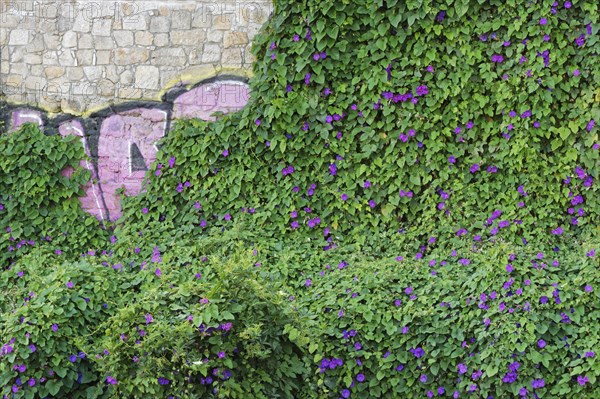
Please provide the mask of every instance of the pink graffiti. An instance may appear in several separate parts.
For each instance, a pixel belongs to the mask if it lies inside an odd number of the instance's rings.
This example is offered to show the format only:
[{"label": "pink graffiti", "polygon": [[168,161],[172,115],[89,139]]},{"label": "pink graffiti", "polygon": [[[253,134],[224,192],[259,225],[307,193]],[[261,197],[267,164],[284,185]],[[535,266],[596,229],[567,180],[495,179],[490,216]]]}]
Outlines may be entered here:
[{"label": "pink graffiti", "polygon": [[[96,152],[91,148],[89,138],[81,121],[77,119],[71,119],[60,123],[57,127],[58,133],[63,136],[75,135],[79,137],[88,159],[82,160],[80,165],[91,172],[91,179],[84,188],[86,194],[80,198],[84,210],[102,220],[116,221],[122,214],[121,203],[118,191],[122,188],[125,195],[137,195],[142,190],[146,171],[156,159],[157,151],[156,143],[166,134],[171,118],[176,119],[198,118],[214,122],[214,112],[230,113],[239,110],[245,106],[249,99],[249,88],[247,84],[233,80],[223,80],[200,85],[178,96],[172,103],[171,117],[166,107],[142,107],[115,112],[99,121],[98,144]],[[43,128],[44,122],[42,111],[28,109],[16,109],[11,112],[8,131],[13,132],[25,123],[32,122]],[[61,172],[65,177],[70,177],[74,171],[70,167]]]},{"label": "pink graffiti", "polygon": [[225,112],[233,112],[239,110],[245,106],[249,99],[249,88],[245,83],[231,81],[233,82],[218,82],[202,85],[181,95],[175,99],[173,106],[173,117],[177,119],[198,118],[206,120],[214,121],[213,113],[218,111]]},{"label": "pink graffiti", "polygon": [[103,191],[106,205],[111,219],[115,220],[121,216],[121,209],[120,200],[116,192],[121,187],[125,188],[125,195],[137,195],[141,190],[146,171],[134,169],[133,146],[137,147],[143,158],[139,160],[144,164],[146,170],[156,159],[157,149],[154,144],[165,134],[168,121],[168,112],[158,109],[149,109],[139,108],[113,115],[105,119],[101,126],[98,145],[98,165],[99,181]]}]

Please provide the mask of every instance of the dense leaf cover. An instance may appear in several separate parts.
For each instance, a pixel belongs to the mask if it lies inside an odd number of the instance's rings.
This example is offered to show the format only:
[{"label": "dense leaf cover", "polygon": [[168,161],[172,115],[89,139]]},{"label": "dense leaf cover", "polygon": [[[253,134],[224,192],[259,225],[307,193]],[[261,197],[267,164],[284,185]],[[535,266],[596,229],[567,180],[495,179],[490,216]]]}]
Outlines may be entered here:
[{"label": "dense leaf cover", "polygon": [[[84,155],[73,140],[43,135],[31,126],[0,138],[0,253],[2,264],[0,310],[0,393],[6,397],[133,398],[354,398],[465,397],[598,398],[600,367],[594,351],[599,342],[600,144],[596,122],[600,117],[598,10],[596,2],[451,1],[278,1],[273,16],[253,44],[257,58],[251,101],[243,111],[223,117],[216,123],[193,121],[179,123],[163,142],[142,194],[124,199],[124,217],[107,230],[81,211],[75,197],[87,177],[76,165]],[[68,165],[76,170],[70,179],[59,173]]]}]

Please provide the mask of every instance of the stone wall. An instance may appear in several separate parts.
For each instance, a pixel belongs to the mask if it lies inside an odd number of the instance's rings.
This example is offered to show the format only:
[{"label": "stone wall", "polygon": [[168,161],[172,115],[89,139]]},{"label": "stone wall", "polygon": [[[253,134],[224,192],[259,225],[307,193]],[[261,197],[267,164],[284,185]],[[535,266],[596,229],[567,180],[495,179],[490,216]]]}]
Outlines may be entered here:
[{"label": "stone wall", "polygon": [[227,0],[221,1],[191,0],[159,1],[133,0],[125,1],[85,0],[0,0],[0,99],[12,104],[27,104],[51,113],[85,114],[112,104],[141,99],[160,100],[166,91],[179,87],[192,85],[204,79],[223,74],[248,76],[253,60],[250,50],[251,40],[268,18],[272,10],[272,4],[268,1]]}]

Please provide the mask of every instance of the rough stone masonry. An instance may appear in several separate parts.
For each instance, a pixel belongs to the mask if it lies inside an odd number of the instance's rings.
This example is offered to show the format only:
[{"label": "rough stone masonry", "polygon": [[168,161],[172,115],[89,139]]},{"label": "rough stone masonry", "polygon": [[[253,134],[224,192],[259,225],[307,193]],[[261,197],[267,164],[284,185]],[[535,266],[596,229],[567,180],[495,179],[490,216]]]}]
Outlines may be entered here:
[{"label": "rough stone masonry", "polygon": [[173,87],[189,85],[222,74],[245,76],[249,74],[253,60],[250,49],[252,39],[268,18],[272,10],[271,1],[228,1],[184,0],[165,1],[127,0],[110,1],[106,0],[0,0],[0,99],[10,104],[25,104],[40,108],[49,113],[67,113],[80,115],[114,104],[135,100],[160,100],[162,94]]}]

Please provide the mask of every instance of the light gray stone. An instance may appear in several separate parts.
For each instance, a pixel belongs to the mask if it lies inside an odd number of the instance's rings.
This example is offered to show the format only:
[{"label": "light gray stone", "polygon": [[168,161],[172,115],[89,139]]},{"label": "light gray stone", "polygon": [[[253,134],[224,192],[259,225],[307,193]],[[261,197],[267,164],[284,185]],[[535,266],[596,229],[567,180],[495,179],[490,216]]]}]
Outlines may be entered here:
[{"label": "light gray stone", "polygon": [[59,64],[62,66],[76,66],[76,59],[72,51],[68,50],[63,50],[58,53]]},{"label": "light gray stone", "polygon": [[110,19],[95,19],[93,23],[92,31],[92,35],[97,36],[111,36],[112,20]]},{"label": "light gray stone", "polygon": [[50,66],[59,65],[58,55],[57,51],[47,51],[42,54],[42,61],[43,65],[48,65]]},{"label": "light gray stone", "polygon": [[152,17],[150,21],[150,32],[157,33],[162,33],[169,32],[170,28],[170,19],[166,16],[155,16],[157,17]]},{"label": "light gray stone", "polygon": [[107,65],[111,63],[112,55],[112,51],[106,50],[100,50],[96,52],[96,65]]},{"label": "light gray stone", "polygon": [[179,48],[162,48],[153,51],[152,56],[151,63],[154,65],[169,66],[173,66],[184,67],[187,57],[183,49]]},{"label": "light gray stone", "polygon": [[222,49],[218,44],[205,44],[203,49],[202,58],[202,63],[217,63],[220,61]]},{"label": "light gray stone", "polygon": [[83,68],[81,67],[67,67],[66,70],[66,74],[67,78],[71,81],[78,81],[82,79],[83,79],[84,75]]},{"label": "light gray stone", "polygon": [[112,37],[95,37],[94,40],[94,48],[97,50],[111,50],[116,46]]},{"label": "light gray stone", "polygon": [[93,49],[87,49],[83,50],[77,50],[75,54],[76,54],[77,64],[79,66],[91,66],[93,65],[94,51]]},{"label": "light gray stone", "polygon": [[213,43],[221,43],[223,39],[224,35],[224,31],[208,29],[207,32],[206,42]]},{"label": "light gray stone", "polygon": [[135,42],[137,45],[148,46],[152,45],[152,44],[154,40],[154,36],[152,33],[145,31],[139,31],[135,33]]},{"label": "light gray stone", "polygon": [[8,29],[4,28],[5,27],[0,26],[0,45],[4,47],[7,43],[8,39]]},{"label": "light gray stone", "polygon": [[47,34],[47,33],[43,35],[45,46],[46,46],[48,50],[56,50],[58,47],[60,43],[60,36],[56,34]]},{"label": "light gray stone", "polygon": [[77,33],[72,31],[67,31],[63,36],[62,42],[62,46],[65,48],[70,48],[77,47]]},{"label": "light gray stone", "polygon": [[133,32],[129,31],[119,30],[113,32],[113,36],[117,45],[117,46],[122,47],[132,46],[134,43],[134,37]]},{"label": "light gray stone", "polygon": [[198,46],[206,41],[206,32],[202,29],[193,29],[195,30],[179,31],[173,31],[170,33],[171,41],[172,46],[179,46],[183,45],[188,46]]},{"label": "light gray stone", "polygon": [[154,45],[158,47],[166,47],[169,43],[169,35],[166,33],[159,33],[155,35],[154,40]]},{"label": "light gray stone", "polygon": [[172,21],[171,30],[186,30],[191,28],[192,15],[189,11],[183,10],[173,10],[172,14]]},{"label": "light gray stone", "polygon": [[126,65],[143,63],[147,61],[149,57],[149,50],[142,48],[119,48],[115,50],[115,65]]},{"label": "light gray stone", "polygon": [[147,16],[141,12],[137,12],[132,15],[125,17],[122,22],[122,30],[142,31],[146,31],[148,28]]},{"label": "light gray stone", "polygon": [[241,67],[242,65],[241,48],[232,48],[224,49],[222,55],[221,59],[221,63],[223,66],[236,67]]},{"label": "light gray stone", "polygon": [[32,53],[37,52],[42,52],[45,48],[43,35],[41,33],[37,33],[31,41],[27,47],[28,51],[28,52]]},{"label": "light gray stone", "polygon": [[28,44],[29,40],[29,32],[28,30],[20,29],[13,29],[15,30],[11,30],[9,38],[9,45],[24,45]]},{"label": "light gray stone", "polygon": [[25,63],[19,62],[20,63],[12,64],[7,64],[10,65],[10,73],[14,73],[18,75],[25,76],[29,70],[29,69]]},{"label": "light gray stone", "polygon": [[102,78],[103,73],[103,69],[102,67],[94,66],[85,66],[83,67],[84,73],[85,75],[88,80],[93,82],[101,78]]},{"label": "light gray stone", "polygon": [[91,19],[89,18],[85,15],[86,13],[82,11],[77,14],[74,21],[72,29],[73,31],[83,33],[89,33],[91,29]]},{"label": "light gray stone", "polygon": [[81,49],[93,49],[94,47],[94,42],[93,38],[91,34],[80,34],[78,44],[78,48]]},{"label": "light gray stone", "polygon": [[120,79],[120,83],[124,85],[129,85],[133,84],[134,80],[134,75],[133,71],[129,70],[127,70],[122,73],[121,74]]},{"label": "light gray stone", "polygon": [[136,67],[135,80],[135,87],[146,89],[150,89],[159,90],[159,70],[157,67],[145,65]]},{"label": "light gray stone", "polygon": [[192,27],[195,28],[210,28],[212,25],[212,14],[207,14],[202,13],[194,15],[192,22]]},{"label": "light gray stone", "polygon": [[42,63],[42,56],[38,54],[33,54],[29,53],[24,55],[24,61],[26,64],[33,65],[37,65]]},{"label": "light gray stone", "polygon": [[11,63],[13,63],[22,62],[26,53],[26,47],[22,46],[18,46],[14,47],[9,47],[10,55],[10,59]]}]

